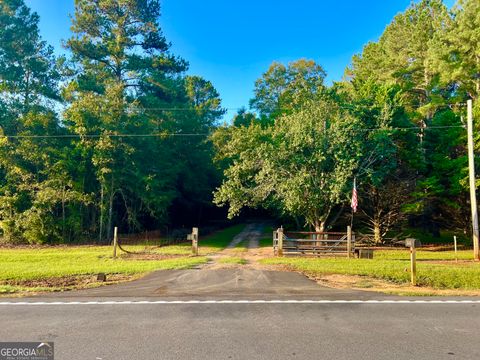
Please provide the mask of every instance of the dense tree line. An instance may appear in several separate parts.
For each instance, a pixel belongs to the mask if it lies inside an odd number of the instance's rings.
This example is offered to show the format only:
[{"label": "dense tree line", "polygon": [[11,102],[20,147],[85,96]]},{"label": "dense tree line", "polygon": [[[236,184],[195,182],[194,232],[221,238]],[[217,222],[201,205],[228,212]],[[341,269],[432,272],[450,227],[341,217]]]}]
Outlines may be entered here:
[{"label": "dense tree line", "polygon": [[306,226],[323,232],[350,220],[349,204],[353,180],[357,179],[360,213],[355,216],[356,227],[368,227],[378,243],[392,230],[404,226],[421,227],[437,235],[441,227],[468,230],[469,220],[465,116],[465,100],[474,99],[476,119],[480,114],[480,3],[476,0],[459,0],[454,9],[447,9],[441,0],[421,0],[396,16],[377,41],[366,44],[361,54],[354,56],[342,81],[326,86],[324,69],[314,61],[302,59],[288,64],[274,63],[255,84],[255,92],[249,110],[243,108],[228,125],[217,126],[224,113],[218,92],[207,79],[186,75],[189,63],[169,52],[170,45],[160,29],[160,0],[75,0],[71,37],[64,42],[67,55],[59,57],[40,37],[38,27],[39,18],[20,0],[0,1],[0,222],[3,239],[10,242],[50,243],[84,240],[110,241],[113,225],[120,225],[122,231],[139,231],[179,223],[197,224],[213,205],[227,206],[231,218],[246,208],[265,208],[276,216],[288,218],[300,228]]},{"label": "dense tree line", "polygon": [[376,242],[381,242],[387,233],[394,228],[406,225],[421,227],[437,236],[441,227],[469,230],[469,215],[466,146],[466,133],[463,120],[466,99],[475,99],[474,116],[480,115],[478,100],[480,93],[480,4],[477,0],[460,0],[451,11],[439,0],[423,0],[412,4],[405,12],[398,14],[386,28],[379,40],[367,44],[361,53],[353,57],[351,66],[346,69],[344,80],[328,88],[324,83],[325,73],[321,66],[312,61],[300,60],[286,66],[275,62],[255,85],[255,95],[250,104],[252,112],[243,110],[236,115],[232,125],[219,128],[212,137],[217,150],[216,159],[226,169],[224,182],[215,193],[215,203],[229,206],[229,217],[237,216],[244,207],[261,207],[295,220],[300,227],[307,225],[320,231],[334,227],[348,213],[353,178],[357,178],[361,213],[357,218],[358,225],[370,227]]},{"label": "dense tree line", "polygon": [[173,223],[170,215],[181,208],[184,222],[197,223],[202,208],[211,206],[212,191],[219,182],[219,174],[212,162],[212,146],[205,136],[185,136],[189,134],[208,134],[223,114],[218,93],[209,81],[196,76],[185,76],[189,63],[169,52],[170,45],[159,28],[160,5],[158,0],[76,0],[72,26],[72,37],[64,42],[68,56],[56,57],[52,48],[40,39],[37,14],[31,12],[22,0],[2,0],[0,4],[0,175],[0,225],[4,241],[39,243],[67,242],[85,239],[110,240],[113,226],[120,225],[122,231],[138,231]]}]

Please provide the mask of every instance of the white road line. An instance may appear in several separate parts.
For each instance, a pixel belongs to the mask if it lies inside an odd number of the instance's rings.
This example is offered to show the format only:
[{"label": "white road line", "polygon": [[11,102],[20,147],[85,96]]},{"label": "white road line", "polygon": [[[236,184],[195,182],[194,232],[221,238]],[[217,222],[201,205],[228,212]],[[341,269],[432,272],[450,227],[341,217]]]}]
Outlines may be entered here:
[{"label": "white road line", "polygon": [[98,305],[172,305],[209,304],[381,304],[469,304],[480,304],[480,300],[185,300],[164,300],[152,301],[144,300],[142,301],[50,301],[14,301],[0,302],[0,307],[5,306],[47,306]]}]

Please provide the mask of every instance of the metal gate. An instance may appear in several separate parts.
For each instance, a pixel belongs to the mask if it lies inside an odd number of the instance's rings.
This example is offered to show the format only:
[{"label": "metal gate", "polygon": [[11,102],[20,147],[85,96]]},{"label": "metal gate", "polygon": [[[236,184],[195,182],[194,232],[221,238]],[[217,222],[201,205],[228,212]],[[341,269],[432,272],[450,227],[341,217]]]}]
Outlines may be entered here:
[{"label": "metal gate", "polygon": [[316,256],[325,255],[330,255],[334,256],[339,255],[353,256],[355,249],[355,235],[348,230],[346,233],[338,232],[291,232],[280,229],[273,232],[273,242],[274,254],[278,256],[287,255],[312,255]]}]

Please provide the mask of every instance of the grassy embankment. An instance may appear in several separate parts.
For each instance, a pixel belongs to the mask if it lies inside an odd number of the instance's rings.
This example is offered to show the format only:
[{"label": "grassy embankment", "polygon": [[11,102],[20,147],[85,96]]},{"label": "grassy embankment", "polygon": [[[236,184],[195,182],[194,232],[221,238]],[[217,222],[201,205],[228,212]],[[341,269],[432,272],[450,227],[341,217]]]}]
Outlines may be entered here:
[{"label": "grassy embankment", "polygon": [[204,255],[216,252],[226,247],[233,237],[243,229],[243,225],[236,225],[213,234],[200,240],[200,257],[191,257],[191,248],[188,244],[163,247],[159,248],[148,248],[138,245],[124,247],[130,251],[147,251],[149,256],[124,255],[120,250],[118,259],[112,259],[112,246],[65,246],[8,248],[0,249],[0,293],[12,293],[34,291],[56,291],[81,287],[93,287],[103,284],[92,280],[95,274],[106,273],[107,279],[127,280],[155,270],[180,269],[187,269],[206,263],[207,259]]},{"label": "grassy embankment", "polygon": [[[410,270],[409,252],[405,250],[384,250],[375,252],[375,258],[371,260],[365,259],[325,258],[305,258],[295,257],[273,258],[264,259],[261,263],[272,265],[284,265],[294,270],[300,271],[312,276],[318,277],[335,274],[348,275],[357,275],[385,280],[397,284],[404,284],[409,282],[410,278],[409,268]],[[417,255],[417,282],[419,286],[425,286],[438,289],[480,290],[480,263],[466,260],[472,260],[472,250],[463,250],[458,252],[459,263],[454,262],[454,251],[438,251],[418,250]]]}]

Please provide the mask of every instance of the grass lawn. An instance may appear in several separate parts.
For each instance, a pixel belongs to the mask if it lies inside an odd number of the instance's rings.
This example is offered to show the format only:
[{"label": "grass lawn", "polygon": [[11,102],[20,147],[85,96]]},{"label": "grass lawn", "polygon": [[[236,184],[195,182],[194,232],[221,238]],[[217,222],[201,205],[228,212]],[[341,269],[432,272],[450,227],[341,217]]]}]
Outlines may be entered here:
[{"label": "grass lawn", "polygon": [[248,263],[248,261],[247,260],[240,257],[224,257],[226,258],[221,258],[219,261],[219,263],[226,264],[235,264],[244,265]]},{"label": "grass lawn", "polygon": [[273,228],[270,226],[266,226],[265,228],[264,226],[262,237],[259,241],[259,247],[272,247],[273,245]]},{"label": "grass lawn", "polygon": [[111,258],[111,247],[104,246],[100,247],[80,246],[82,247],[59,247],[27,249],[0,249],[0,293],[10,293],[21,291],[61,290],[61,286],[53,286],[49,289],[48,280],[46,286],[28,285],[38,280],[75,276],[92,275],[102,272],[110,275],[115,274],[121,274],[127,276],[145,273],[156,270],[179,269],[187,269],[204,263],[208,260],[204,257],[182,257],[159,260],[134,260],[120,257],[116,259]]},{"label": "grass lawn", "polygon": [[[373,260],[363,259],[329,258],[302,258],[298,257],[270,258],[260,261],[265,264],[275,264],[286,265],[292,268],[315,276],[335,274],[367,276],[382,279],[396,283],[408,283],[410,279],[410,270],[409,252],[405,250],[387,250],[385,251],[376,251]],[[417,251],[417,283],[421,286],[428,286],[437,289],[449,289],[480,290],[480,263],[460,261],[459,263],[454,263],[454,253],[449,251],[438,252],[428,251]],[[472,260],[472,251],[459,251],[459,260]]]},{"label": "grass lawn", "polygon": [[457,235],[457,242],[459,246],[472,246],[471,239],[469,236],[466,236],[460,232],[445,230],[440,231],[440,237],[435,237],[430,233],[420,229],[412,228],[407,228],[404,232],[404,237],[412,237],[420,240],[424,244],[442,245],[453,246],[454,241],[453,237]]},{"label": "grass lawn", "polygon": [[248,251],[249,239],[245,239],[239,243],[232,249],[230,250],[234,253],[239,253],[237,254],[245,253]]},{"label": "grass lawn", "polygon": [[[202,237],[201,230],[199,236],[199,255],[205,255],[211,254],[223,250],[231,242],[233,238],[245,228],[245,224],[238,224],[216,232],[205,237]],[[190,255],[192,250],[190,243],[185,243],[183,244],[166,246],[164,247],[154,247],[139,245],[130,245],[122,246],[128,251],[140,251],[147,250],[149,253],[167,255]]]},{"label": "grass lawn", "polygon": [[259,247],[273,247],[273,241],[272,237],[267,237],[269,238],[261,238],[259,241]]},{"label": "grass lawn", "polygon": [[[87,275],[94,275],[100,273],[123,275],[127,276],[144,274],[156,270],[181,269],[188,269],[207,262],[207,258],[203,255],[221,250],[226,247],[233,237],[243,229],[244,225],[236,225],[213,234],[200,240],[200,257],[191,257],[191,248],[190,244],[169,246],[161,248],[147,248],[149,255],[165,255],[166,258],[148,258],[132,256],[125,256],[120,250],[118,259],[112,259],[112,246],[66,246],[31,248],[10,248],[0,249],[0,293],[11,293],[19,291],[62,290],[62,286],[41,287],[28,285],[47,279],[55,279],[65,277],[77,277]],[[124,246],[128,251],[138,251],[145,250],[146,246]]]},{"label": "grass lawn", "polygon": [[243,231],[246,225],[244,224],[238,224],[231,227],[225,229],[221,231],[215,233],[202,239],[200,232],[199,248],[201,252],[205,254],[217,252],[226,248],[236,235]]},{"label": "grass lawn", "polygon": [[[246,225],[243,224],[238,224],[216,232],[205,237],[202,237],[201,230],[200,228],[199,251],[199,255],[208,255],[222,250],[232,241],[233,237],[242,231]],[[141,245],[122,245],[126,250],[134,252],[145,251],[152,254],[171,255],[183,255],[188,256],[192,253],[191,244],[187,242],[183,244],[160,247],[156,247]]]}]

